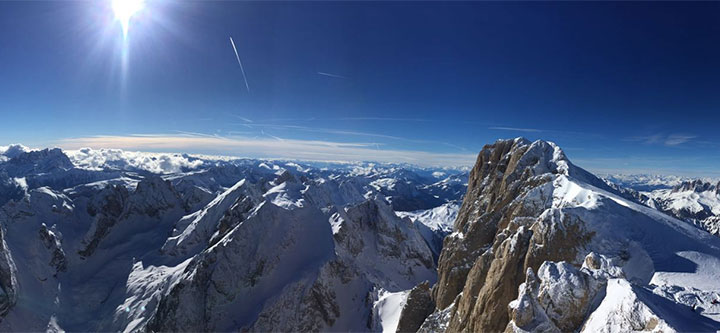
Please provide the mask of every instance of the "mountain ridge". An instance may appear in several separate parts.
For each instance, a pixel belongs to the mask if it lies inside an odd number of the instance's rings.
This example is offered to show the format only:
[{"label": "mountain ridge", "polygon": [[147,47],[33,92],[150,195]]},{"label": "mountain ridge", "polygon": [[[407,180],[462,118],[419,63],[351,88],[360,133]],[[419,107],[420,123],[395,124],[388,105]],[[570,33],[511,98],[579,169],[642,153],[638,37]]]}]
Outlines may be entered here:
[{"label": "mountain ridge", "polygon": [[[0,162],[0,200],[0,254],[0,330],[20,330],[327,331],[538,331],[660,329],[671,331],[718,329],[720,288],[710,276],[720,273],[720,241],[691,222],[675,219],[676,213],[651,206],[658,193],[692,196],[716,191],[713,184],[698,182],[674,184],[652,192],[634,191],[600,178],[572,164],[560,147],[550,142],[516,138],[485,145],[471,171],[366,163],[336,165],[263,160],[207,160],[179,154],[162,158],[156,154],[114,154],[119,157],[109,163],[87,150],[87,164],[58,150],[30,151],[17,145]],[[605,296],[617,294],[618,303]],[[614,311],[620,303],[627,311]],[[43,304],[30,312],[31,304]]]},{"label": "mountain ridge", "polygon": [[[667,312],[657,312],[657,302],[667,302],[681,312],[699,302],[709,305],[698,313],[690,311],[695,319],[704,324],[694,328],[717,329],[720,325],[713,313],[718,306],[710,303],[717,295],[720,285],[709,283],[690,300],[667,290],[682,290],[684,295],[691,292],[695,277],[709,279],[712,273],[695,270],[714,261],[720,253],[720,240],[691,225],[646,206],[627,200],[615,189],[569,162],[555,145],[542,141],[499,140],[484,147],[469,177],[469,186],[452,233],[446,238],[438,265],[439,279],[432,292],[436,307],[419,329],[423,331],[515,331],[544,331],[593,330],[598,328],[597,323],[606,323],[604,330],[617,331],[637,327],[657,327],[661,321],[667,330],[686,330],[694,327],[669,316]],[[609,300],[603,293],[618,284],[633,286],[624,291],[636,307],[648,309],[641,317],[630,309],[616,317],[612,312],[602,312]],[[657,299],[638,296],[647,293],[665,296]]]}]

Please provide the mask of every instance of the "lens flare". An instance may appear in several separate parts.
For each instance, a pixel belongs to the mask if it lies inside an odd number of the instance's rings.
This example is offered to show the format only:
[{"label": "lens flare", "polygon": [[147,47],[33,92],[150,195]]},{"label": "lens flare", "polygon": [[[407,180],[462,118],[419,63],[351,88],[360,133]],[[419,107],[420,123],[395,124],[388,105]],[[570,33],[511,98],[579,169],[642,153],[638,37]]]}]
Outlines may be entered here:
[{"label": "lens flare", "polygon": [[112,0],[112,8],[115,15],[116,20],[120,22],[122,26],[123,32],[123,36],[127,38],[129,27],[130,21],[132,17],[141,10],[144,6],[144,0]]}]

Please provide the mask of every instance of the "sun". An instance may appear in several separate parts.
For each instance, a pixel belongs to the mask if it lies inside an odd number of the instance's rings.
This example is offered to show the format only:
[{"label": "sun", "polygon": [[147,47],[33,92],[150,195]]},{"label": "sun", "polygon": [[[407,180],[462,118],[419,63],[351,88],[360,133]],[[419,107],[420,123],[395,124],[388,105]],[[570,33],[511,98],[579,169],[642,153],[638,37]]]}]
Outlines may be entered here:
[{"label": "sun", "polygon": [[129,27],[130,21],[133,15],[140,11],[144,6],[144,0],[112,0],[112,8],[115,15],[115,19],[121,23],[123,31],[123,36],[127,38]]}]

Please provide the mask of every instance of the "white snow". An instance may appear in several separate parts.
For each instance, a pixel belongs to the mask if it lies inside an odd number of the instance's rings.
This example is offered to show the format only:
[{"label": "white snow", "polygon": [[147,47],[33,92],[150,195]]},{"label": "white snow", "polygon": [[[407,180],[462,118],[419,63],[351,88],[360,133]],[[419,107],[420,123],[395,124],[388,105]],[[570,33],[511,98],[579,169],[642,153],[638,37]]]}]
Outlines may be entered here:
[{"label": "white snow", "polygon": [[299,183],[293,182],[285,182],[272,188],[266,192],[263,196],[268,199],[274,204],[285,209],[302,208],[305,204],[305,200],[302,195],[307,188],[307,187]]},{"label": "white snow", "polygon": [[608,281],[606,295],[598,308],[590,315],[583,328],[583,332],[624,332],[637,331],[668,332],[675,331],[645,304],[639,300],[630,283],[622,279],[612,279]]},{"label": "white snow", "polygon": [[691,190],[685,191],[673,191],[669,189],[665,189],[643,193],[660,202],[668,202],[663,208],[676,211],[687,210],[692,213],[696,213],[701,212],[707,208],[715,215],[720,215],[720,194],[712,190],[700,192],[696,192]]},{"label": "white snow", "polygon": [[389,190],[394,190],[398,180],[397,179],[389,178],[384,178],[373,181],[370,185],[379,191],[384,189]]},{"label": "white snow", "polygon": [[163,245],[162,250],[175,255],[180,254],[184,254],[188,250],[198,246],[205,246],[215,231],[218,223],[232,205],[243,195],[250,196],[252,199],[259,200],[256,198],[252,198],[256,195],[250,185],[243,179],[219,195],[203,208],[180,219],[176,224],[172,234]]},{"label": "white snow", "polygon": [[380,327],[383,333],[395,333],[400,317],[401,312],[407,300],[410,290],[395,292],[389,292],[385,290],[380,290],[378,300],[373,303],[373,310],[379,322]]},{"label": "white snow", "polygon": [[14,178],[14,180],[23,190],[27,191],[28,187],[27,182],[25,177],[22,177],[18,178]]},{"label": "white snow", "polygon": [[679,184],[688,179],[689,178],[670,175],[633,174],[606,174],[601,176],[605,179],[621,186],[641,191],[653,190],[661,188],[670,188]]},{"label": "white snow", "polygon": [[126,284],[126,297],[123,303],[118,306],[115,311],[115,317],[124,319],[128,317],[132,319],[125,328],[123,332],[135,332],[143,327],[152,314],[153,310],[164,293],[168,292],[168,288],[178,282],[183,272],[192,259],[188,259],[175,267],[162,266],[154,266],[150,265],[144,268],[142,261],[135,262]]},{"label": "white snow", "polygon": [[720,291],[720,281],[717,280],[720,278],[720,258],[708,254],[695,251],[679,251],[674,254],[692,263],[696,268],[692,271],[678,272],[668,271],[656,272],[652,278],[651,283],[657,285],[662,285],[679,286],[689,288],[694,288],[704,290],[716,290]]},{"label": "white snow", "polygon": [[396,212],[397,215],[401,217],[408,217],[415,221],[419,222],[428,227],[434,231],[443,231],[448,233],[451,232],[460,207],[459,203],[453,203],[447,203],[431,209],[414,211],[415,212]]}]

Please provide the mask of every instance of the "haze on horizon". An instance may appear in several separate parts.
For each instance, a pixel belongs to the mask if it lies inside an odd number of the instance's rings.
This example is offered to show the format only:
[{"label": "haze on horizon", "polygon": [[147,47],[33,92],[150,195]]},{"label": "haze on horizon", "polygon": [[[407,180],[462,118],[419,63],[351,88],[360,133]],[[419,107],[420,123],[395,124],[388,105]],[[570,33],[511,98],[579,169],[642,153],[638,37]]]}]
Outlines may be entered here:
[{"label": "haze on horizon", "polygon": [[449,165],[471,165],[482,146],[499,138],[523,137],[557,142],[576,164],[596,172],[655,173],[720,177],[719,100],[716,87],[720,86],[720,3],[582,2],[503,3],[497,2],[447,3],[279,2],[121,0],[112,1],[0,1],[0,147],[17,142],[31,147],[100,148],[298,159],[374,160]]}]

